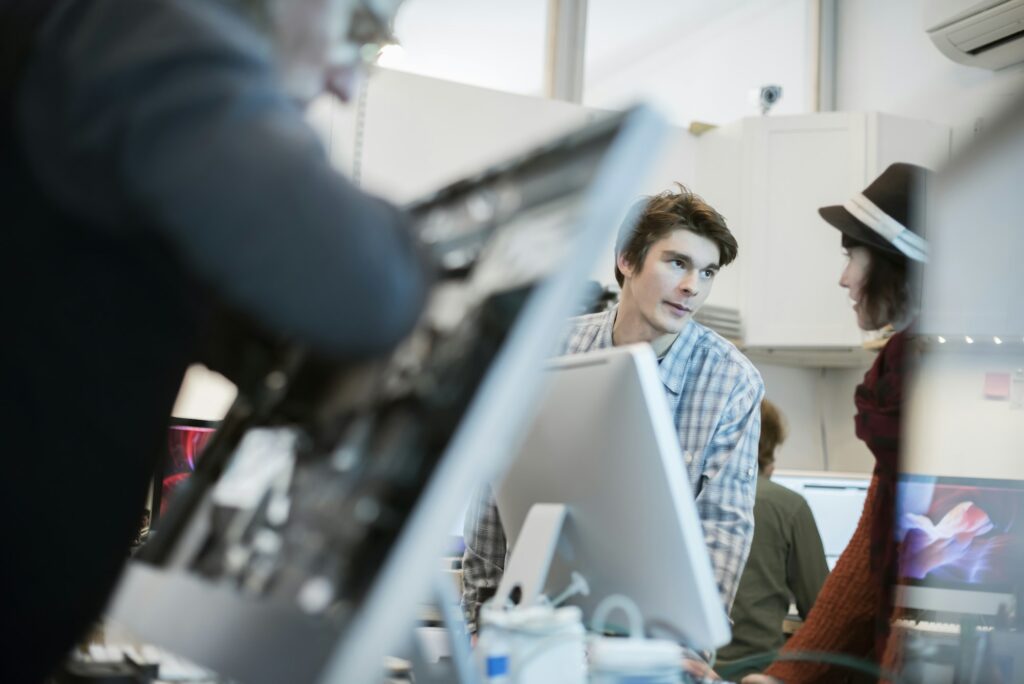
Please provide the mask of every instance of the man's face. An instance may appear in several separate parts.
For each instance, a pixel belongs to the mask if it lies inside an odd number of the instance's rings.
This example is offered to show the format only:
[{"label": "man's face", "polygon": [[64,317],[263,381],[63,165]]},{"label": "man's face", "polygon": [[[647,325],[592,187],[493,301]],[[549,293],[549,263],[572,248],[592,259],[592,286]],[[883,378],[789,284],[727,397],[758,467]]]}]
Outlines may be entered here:
[{"label": "man's face", "polygon": [[650,335],[650,339],[680,332],[692,316],[703,304],[710,292],[716,275],[720,268],[720,252],[716,242],[685,229],[678,229],[657,241],[650,247],[641,268],[636,269],[620,255],[618,259],[619,268],[624,277],[622,305],[635,311]]}]

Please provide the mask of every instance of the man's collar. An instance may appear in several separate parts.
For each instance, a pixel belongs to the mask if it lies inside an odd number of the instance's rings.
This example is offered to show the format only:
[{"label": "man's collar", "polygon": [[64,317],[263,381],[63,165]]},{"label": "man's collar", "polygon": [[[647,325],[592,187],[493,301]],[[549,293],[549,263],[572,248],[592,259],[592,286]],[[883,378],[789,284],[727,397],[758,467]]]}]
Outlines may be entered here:
[{"label": "man's collar", "polygon": [[680,365],[685,366],[685,361],[691,354],[701,334],[699,325],[690,318],[658,365],[659,374],[663,383],[667,389],[675,395],[680,394],[686,378],[684,372],[680,372],[675,368]]},{"label": "man's collar", "polygon": [[[676,395],[680,394],[685,378],[685,374],[673,371],[679,361],[688,357],[700,336],[700,327],[691,319],[686,324],[664,356],[659,360],[658,369],[663,385],[671,392]],[[593,348],[609,348],[613,346],[612,332],[618,309],[617,305],[608,311],[602,324]]]}]

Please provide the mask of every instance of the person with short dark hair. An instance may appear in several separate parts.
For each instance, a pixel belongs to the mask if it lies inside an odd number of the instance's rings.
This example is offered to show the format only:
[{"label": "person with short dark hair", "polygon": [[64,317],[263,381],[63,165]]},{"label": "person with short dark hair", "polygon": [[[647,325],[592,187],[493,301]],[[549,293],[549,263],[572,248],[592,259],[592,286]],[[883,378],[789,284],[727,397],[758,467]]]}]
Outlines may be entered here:
[{"label": "person with short dark hair", "polygon": [[[750,545],[752,533],[760,402],[764,391],[759,371],[731,343],[692,319],[711,292],[718,271],[737,257],[737,243],[720,214],[684,186],[644,200],[639,216],[624,222],[616,248],[615,272],[622,289],[619,305],[607,311],[574,318],[563,352],[573,354],[632,343],[648,343],[654,349],[696,502],[723,606],[730,609]],[[463,562],[463,606],[473,629],[479,605],[495,593],[505,565],[506,539],[490,489],[485,486],[469,508],[465,530],[466,551]],[[642,505],[643,492],[629,492]]]},{"label": "person with short dark hair", "polygon": [[[798,633],[786,643],[782,653],[829,652],[882,662],[888,640],[897,567],[897,549],[893,530],[900,441],[901,405],[908,331],[916,309],[908,275],[911,262],[926,263],[928,247],[913,211],[931,172],[913,164],[893,163],[862,192],[848,199],[844,204],[819,208],[821,216],[842,233],[842,243],[849,259],[838,284],[848,290],[859,327],[870,331],[890,324],[895,329],[855,392],[855,432],[873,453],[876,463],[863,511],[852,538],[827,579],[808,618]],[[762,674],[749,675],[742,680],[747,684],[781,681],[791,684],[835,681],[849,672],[821,662],[778,660]]]},{"label": "person with short dark hair", "polygon": [[[775,466],[775,451],[786,439],[786,428],[781,414],[775,405],[766,399],[761,402],[761,429],[758,454],[759,472],[754,510],[755,530],[751,549],[732,610],[733,641],[718,652],[717,665],[724,666],[743,658],[777,650],[785,641],[782,625],[792,598],[801,617],[806,618],[828,573],[822,541],[812,512],[806,500],[797,493],[770,480]],[[736,674],[740,675],[758,671],[755,666]]]}]

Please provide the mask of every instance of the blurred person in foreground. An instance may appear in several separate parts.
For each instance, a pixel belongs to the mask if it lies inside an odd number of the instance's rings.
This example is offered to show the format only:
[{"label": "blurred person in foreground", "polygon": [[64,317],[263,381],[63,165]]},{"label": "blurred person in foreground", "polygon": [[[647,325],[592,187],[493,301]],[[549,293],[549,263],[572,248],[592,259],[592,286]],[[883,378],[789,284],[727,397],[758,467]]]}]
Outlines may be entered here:
[{"label": "blurred person in foreground", "polygon": [[[858,325],[862,330],[877,330],[889,325],[895,330],[854,393],[856,434],[869,447],[876,461],[863,512],[851,540],[826,581],[803,627],[783,646],[782,655],[824,651],[882,663],[889,635],[898,562],[894,531],[902,398],[908,330],[916,313],[909,275],[910,263],[927,261],[927,242],[919,235],[913,211],[931,173],[925,168],[899,162],[888,167],[870,186],[841,205],[819,208],[822,217],[842,233],[842,245],[849,259],[838,283],[849,292]],[[823,663],[793,660],[778,660],[763,673],[745,676],[742,684],[756,684],[781,680],[787,684],[842,681],[852,671]]]},{"label": "blurred person in foreground", "polygon": [[[775,451],[786,440],[786,428],[781,414],[774,404],[766,399],[761,402],[761,428],[758,453],[759,472],[754,510],[755,530],[750,553],[739,586],[731,615],[733,640],[717,652],[717,667],[724,667],[742,658],[777,650],[785,641],[782,623],[788,613],[792,596],[800,616],[806,619],[828,573],[822,541],[812,512],[806,500],[796,492],[771,481],[775,465]],[[740,674],[754,672],[757,668],[749,668]]]},{"label": "blurred person in foreground", "polygon": [[400,211],[355,189],[331,168],[323,148],[303,117],[302,106],[326,88],[344,97],[358,75],[363,57],[386,37],[399,0],[0,0],[0,190],[3,207],[4,338],[3,429],[7,455],[0,493],[5,561],[2,565],[4,654],[0,662],[0,682],[41,682],[101,612],[126,558],[185,367],[218,345],[213,326],[228,311],[275,339],[290,340],[331,361],[356,361],[386,353],[412,328],[422,307],[428,272]]}]

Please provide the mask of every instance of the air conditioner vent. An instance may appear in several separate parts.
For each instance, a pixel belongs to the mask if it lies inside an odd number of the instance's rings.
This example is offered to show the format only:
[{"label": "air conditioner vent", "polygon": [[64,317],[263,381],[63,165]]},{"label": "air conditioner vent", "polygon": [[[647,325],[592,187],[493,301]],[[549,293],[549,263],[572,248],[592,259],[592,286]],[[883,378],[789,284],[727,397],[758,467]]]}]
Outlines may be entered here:
[{"label": "air conditioner vent", "polygon": [[926,10],[926,24],[928,34],[937,47],[952,60],[968,65],[992,69],[998,69],[1024,61],[1024,0],[983,0],[929,0]]},{"label": "air conditioner vent", "polygon": [[969,50],[968,53],[972,55],[979,55],[991,50],[1024,38],[1024,26],[1020,30],[997,40]]}]

